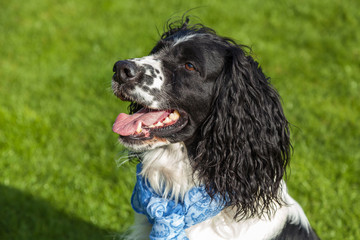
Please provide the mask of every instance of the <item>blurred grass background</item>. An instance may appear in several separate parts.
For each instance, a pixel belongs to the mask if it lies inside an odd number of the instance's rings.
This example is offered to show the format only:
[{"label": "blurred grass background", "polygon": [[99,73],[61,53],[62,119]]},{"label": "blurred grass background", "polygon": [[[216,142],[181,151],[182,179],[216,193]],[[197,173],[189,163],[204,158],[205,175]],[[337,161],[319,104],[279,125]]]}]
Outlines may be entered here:
[{"label": "blurred grass background", "polygon": [[360,2],[349,0],[259,1],[196,0],[192,1],[158,0],[117,1],[113,0],[75,1],[65,0],[56,2],[47,0],[27,1],[0,1],[0,213],[0,239],[113,239],[116,233],[122,233],[132,222],[132,212],[129,202],[135,177],[133,165],[127,164],[117,167],[116,160],[123,160],[122,148],[117,142],[117,137],[110,129],[118,113],[125,110],[126,106],[113,96],[110,90],[113,63],[120,59],[143,56],[148,53],[158,38],[157,28],[161,31],[168,18],[174,15],[180,16],[188,9],[200,7],[189,13],[199,17],[204,24],[215,29],[221,35],[229,36],[241,43],[252,47],[254,54],[282,97],[286,114],[292,125],[292,139],[294,151],[288,185],[290,193],[303,207],[311,223],[322,239],[360,239],[360,123],[360,32]]}]

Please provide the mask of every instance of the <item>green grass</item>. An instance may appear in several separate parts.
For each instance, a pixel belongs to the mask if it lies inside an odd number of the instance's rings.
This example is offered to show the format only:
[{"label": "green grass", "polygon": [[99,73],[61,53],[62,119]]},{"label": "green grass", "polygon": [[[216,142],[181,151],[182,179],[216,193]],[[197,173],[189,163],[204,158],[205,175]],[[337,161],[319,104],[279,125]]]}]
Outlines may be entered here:
[{"label": "green grass", "polygon": [[219,34],[229,36],[252,47],[255,56],[282,96],[286,114],[292,125],[292,139],[294,150],[288,187],[291,194],[303,207],[312,225],[323,239],[360,239],[360,210],[358,206],[360,197],[360,44],[360,3],[355,1],[308,0],[304,1],[195,1],[117,1],[113,0],[83,1],[14,1],[0,1],[0,207],[0,239],[112,239],[114,234],[124,231],[132,221],[132,212],[129,202],[135,177],[133,164],[125,164],[118,168],[116,162],[125,156],[115,134],[111,132],[111,126],[118,113],[125,110],[126,106],[113,96],[110,90],[113,63],[118,60],[147,54],[158,38],[157,28],[161,30],[166,20],[174,14],[179,16],[188,9],[201,6],[190,13],[199,17],[203,23],[217,30]]}]

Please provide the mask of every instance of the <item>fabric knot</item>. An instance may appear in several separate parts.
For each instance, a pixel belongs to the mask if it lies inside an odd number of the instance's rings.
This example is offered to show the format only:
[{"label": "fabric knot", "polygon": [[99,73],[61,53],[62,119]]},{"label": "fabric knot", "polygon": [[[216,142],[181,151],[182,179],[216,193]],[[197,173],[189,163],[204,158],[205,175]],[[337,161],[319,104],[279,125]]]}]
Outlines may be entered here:
[{"label": "fabric knot", "polygon": [[150,234],[150,240],[187,240],[185,229],[190,227],[216,215],[223,209],[224,205],[220,198],[216,197],[212,200],[203,186],[192,188],[186,193],[182,202],[175,203],[175,200],[163,198],[152,189],[150,185],[140,174],[143,165],[140,162],[137,166],[137,181],[132,195],[131,202],[133,208],[137,213],[144,214],[152,225],[152,230]]}]

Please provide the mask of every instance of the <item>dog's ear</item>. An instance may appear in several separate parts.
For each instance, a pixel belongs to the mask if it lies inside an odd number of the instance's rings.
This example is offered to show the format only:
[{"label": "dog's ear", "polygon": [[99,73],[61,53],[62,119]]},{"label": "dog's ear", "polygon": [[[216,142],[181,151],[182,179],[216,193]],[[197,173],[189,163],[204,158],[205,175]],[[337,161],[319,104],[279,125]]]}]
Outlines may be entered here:
[{"label": "dog's ear", "polygon": [[197,147],[197,155],[192,163],[197,178],[206,185],[206,189],[211,196],[219,195],[226,201],[228,206],[232,206],[236,211],[235,218],[240,219],[247,217],[260,216],[271,212],[274,203],[282,204],[279,189],[288,162],[291,149],[288,124],[283,112],[278,94],[269,83],[269,78],[265,77],[257,62],[247,55],[238,45],[230,44],[223,71],[217,80],[212,111],[203,125],[201,132],[202,138]]}]

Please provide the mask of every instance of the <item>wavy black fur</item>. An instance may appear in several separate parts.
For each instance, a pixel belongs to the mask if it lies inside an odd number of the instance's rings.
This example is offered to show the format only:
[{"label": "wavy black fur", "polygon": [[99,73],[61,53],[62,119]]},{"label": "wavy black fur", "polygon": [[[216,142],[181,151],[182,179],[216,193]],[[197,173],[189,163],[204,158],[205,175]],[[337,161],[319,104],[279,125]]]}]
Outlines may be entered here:
[{"label": "wavy black fur", "polygon": [[260,216],[268,212],[274,202],[281,203],[278,195],[280,182],[283,177],[290,154],[290,143],[288,123],[283,113],[278,94],[271,86],[258,64],[251,56],[247,56],[239,46],[233,45],[228,48],[229,55],[223,72],[217,82],[214,108],[202,127],[202,138],[197,147],[197,157],[193,164],[194,170],[207,185],[208,192],[214,194],[219,193],[229,200],[229,204],[239,211],[236,217],[251,217],[255,215]]}]

